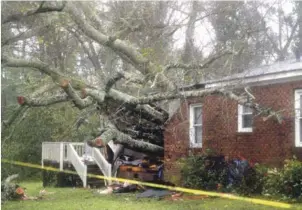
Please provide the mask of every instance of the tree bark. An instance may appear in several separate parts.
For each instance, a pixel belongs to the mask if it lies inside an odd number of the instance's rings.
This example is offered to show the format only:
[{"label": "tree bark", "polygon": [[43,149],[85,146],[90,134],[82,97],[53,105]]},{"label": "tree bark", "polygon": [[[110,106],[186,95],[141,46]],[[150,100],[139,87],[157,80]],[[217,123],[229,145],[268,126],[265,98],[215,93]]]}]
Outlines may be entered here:
[{"label": "tree bark", "polygon": [[39,8],[35,9],[29,11],[24,14],[25,13],[18,13],[12,14],[9,16],[5,18],[0,22],[3,24],[5,24],[9,22],[13,22],[18,21],[24,18],[28,17],[41,13],[58,12],[62,11],[64,8],[66,3],[64,1],[63,4],[57,7],[47,6],[43,7],[44,2],[45,1],[41,2]]},{"label": "tree bark", "polygon": [[163,147],[157,146],[157,145],[142,141],[143,140],[136,140],[132,138],[132,137],[121,132],[113,128],[109,128],[111,129],[106,130],[101,136],[89,142],[90,145],[96,147],[99,145],[99,147],[103,147],[108,144],[111,140],[113,140],[115,144],[122,144],[124,147],[138,151],[150,153],[155,153],[159,155],[162,155],[164,151]]}]

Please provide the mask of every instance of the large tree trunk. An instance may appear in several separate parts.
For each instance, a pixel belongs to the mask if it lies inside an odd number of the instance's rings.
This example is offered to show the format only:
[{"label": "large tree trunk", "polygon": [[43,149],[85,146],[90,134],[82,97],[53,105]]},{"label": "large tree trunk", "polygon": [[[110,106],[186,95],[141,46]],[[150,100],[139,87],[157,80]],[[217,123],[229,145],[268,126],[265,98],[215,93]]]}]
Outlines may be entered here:
[{"label": "large tree trunk", "polygon": [[158,146],[154,144],[149,143],[142,140],[136,140],[125,134],[113,128],[109,128],[111,129],[106,130],[101,136],[95,139],[88,142],[89,145],[93,147],[103,147],[108,144],[111,140],[116,144],[121,144],[125,147],[134,150],[142,152],[159,154],[157,155],[162,156],[164,151],[163,147]]}]

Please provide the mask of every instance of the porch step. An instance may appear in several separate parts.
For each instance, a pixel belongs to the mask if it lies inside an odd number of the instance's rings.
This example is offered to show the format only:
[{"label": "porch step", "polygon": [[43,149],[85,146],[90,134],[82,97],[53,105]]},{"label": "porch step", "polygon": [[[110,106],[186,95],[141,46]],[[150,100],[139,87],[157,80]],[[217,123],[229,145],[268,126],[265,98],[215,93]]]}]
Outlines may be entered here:
[{"label": "porch step", "polygon": [[97,166],[99,165],[87,165],[87,172],[101,172],[101,169]]},{"label": "porch step", "polygon": [[[105,183],[103,179],[101,179],[94,177],[89,177],[88,175],[87,180],[87,186],[90,186],[90,188],[99,188],[105,186]],[[99,175],[103,176],[103,174],[99,167],[95,164],[96,165],[87,165],[87,174]]]},{"label": "porch step", "polygon": [[87,181],[87,187],[89,184],[90,188],[97,188],[104,187],[105,185],[105,184],[104,180],[100,179],[88,178]]}]

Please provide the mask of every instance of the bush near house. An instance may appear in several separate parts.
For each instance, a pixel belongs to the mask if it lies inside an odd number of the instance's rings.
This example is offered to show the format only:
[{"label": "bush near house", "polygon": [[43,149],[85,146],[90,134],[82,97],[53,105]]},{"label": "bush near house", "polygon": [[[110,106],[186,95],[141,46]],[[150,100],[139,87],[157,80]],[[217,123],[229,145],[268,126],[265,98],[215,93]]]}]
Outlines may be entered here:
[{"label": "bush near house", "polygon": [[[221,157],[216,157],[216,163],[214,163],[215,159],[214,156],[202,155],[200,156],[190,156],[180,161],[182,168],[181,172],[183,184],[185,187],[202,189],[207,190],[215,190],[225,192],[233,192],[245,195],[260,194],[277,197],[282,199],[300,201],[302,200],[302,162],[294,159],[292,160],[286,160],[283,168],[272,170],[265,166],[257,164],[253,167],[249,165],[243,170],[240,169],[240,163],[234,169],[234,160],[228,163]],[[232,175],[233,171],[238,171],[238,176],[234,178]]]},{"label": "bush near house", "polygon": [[224,161],[220,161],[212,166],[211,160],[211,156],[202,155],[204,156],[190,156],[179,161],[181,162],[182,168],[181,172],[183,184],[185,187],[202,189],[209,190],[216,190],[218,186],[222,185],[226,185],[227,181],[227,175],[225,169]]},{"label": "bush near house", "polygon": [[244,195],[261,194],[263,189],[265,179],[264,179],[268,169],[267,167],[262,165],[257,164],[253,167],[249,167],[248,169],[242,178],[242,180],[238,183],[239,184],[234,186],[234,191],[240,194]]},{"label": "bush near house", "polygon": [[187,158],[182,160],[182,168],[181,172],[183,180],[183,184],[185,187],[196,188],[207,190],[216,190],[226,192],[239,192],[237,193],[248,195],[248,194],[261,193],[262,189],[263,183],[262,179],[264,172],[259,168],[250,167],[247,161],[233,160],[229,162],[225,161],[223,156],[202,155],[200,156],[190,156]]},{"label": "bush near house", "polygon": [[302,162],[295,159],[291,159],[293,160],[286,160],[283,168],[279,169],[268,170],[267,176],[264,179],[264,186],[263,193],[264,195],[275,196],[281,197],[281,198],[286,200],[293,199],[297,201],[302,201]]}]

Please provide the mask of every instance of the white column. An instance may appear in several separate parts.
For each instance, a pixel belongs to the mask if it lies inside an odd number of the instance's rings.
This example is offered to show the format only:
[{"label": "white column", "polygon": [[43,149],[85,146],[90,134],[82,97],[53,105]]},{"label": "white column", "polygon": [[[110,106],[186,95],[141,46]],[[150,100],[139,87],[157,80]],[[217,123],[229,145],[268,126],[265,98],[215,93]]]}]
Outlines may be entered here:
[{"label": "white column", "polygon": [[42,148],[41,161],[41,165],[43,169],[44,167],[44,152],[45,154],[44,149],[44,144],[42,141]]},{"label": "white column", "polygon": [[63,171],[63,167],[64,155],[64,144],[62,141],[60,144],[60,171]]},{"label": "white column", "polygon": [[83,187],[87,187],[87,167],[85,164],[85,169],[83,175]]}]

